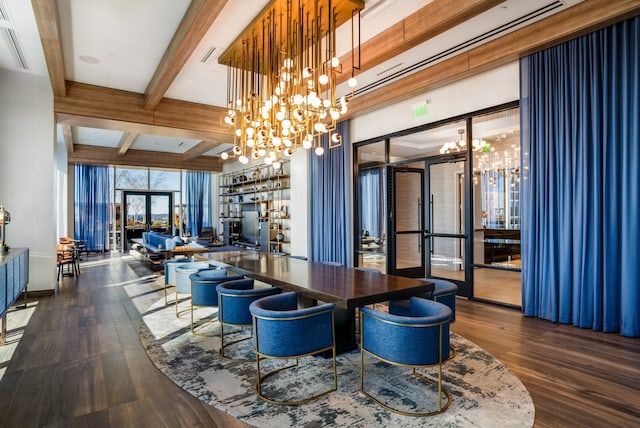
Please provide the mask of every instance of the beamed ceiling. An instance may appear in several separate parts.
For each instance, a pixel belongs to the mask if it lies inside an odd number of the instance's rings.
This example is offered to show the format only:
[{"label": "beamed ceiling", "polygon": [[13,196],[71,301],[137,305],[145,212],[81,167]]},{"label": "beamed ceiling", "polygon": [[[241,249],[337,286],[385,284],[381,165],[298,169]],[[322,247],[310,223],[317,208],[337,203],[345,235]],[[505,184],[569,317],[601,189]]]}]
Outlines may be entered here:
[{"label": "beamed ceiling", "polygon": [[[226,102],[226,69],[216,60],[267,4],[268,0],[32,0],[32,11],[24,9],[24,0],[0,0],[0,5],[10,12],[0,20],[0,29],[12,27],[28,61],[26,67],[21,67],[0,56],[0,67],[39,74],[38,63],[44,63],[54,94],[54,106],[59,138],[66,146],[69,162],[218,171],[222,169],[219,153],[230,148],[232,133],[221,120]],[[349,116],[355,116],[516,60],[529,53],[640,14],[640,0],[366,0],[361,22],[362,40],[358,90],[349,105]],[[350,23],[347,28],[338,28],[338,48],[345,69],[351,68]],[[42,46],[34,46],[29,40],[39,38]],[[30,21],[37,36],[30,34]],[[349,76],[345,72],[340,81],[344,82]]]}]

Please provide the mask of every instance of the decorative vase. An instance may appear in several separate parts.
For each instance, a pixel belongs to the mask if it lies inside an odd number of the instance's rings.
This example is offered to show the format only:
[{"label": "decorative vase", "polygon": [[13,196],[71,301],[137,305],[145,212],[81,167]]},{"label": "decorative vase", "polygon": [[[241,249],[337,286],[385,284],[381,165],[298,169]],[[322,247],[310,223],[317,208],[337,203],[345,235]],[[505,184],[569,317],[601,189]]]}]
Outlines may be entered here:
[{"label": "decorative vase", "polygon": [[280,242],[284,240],[284,234],[280,233],[279,232],[276,236],[276,241]]}]

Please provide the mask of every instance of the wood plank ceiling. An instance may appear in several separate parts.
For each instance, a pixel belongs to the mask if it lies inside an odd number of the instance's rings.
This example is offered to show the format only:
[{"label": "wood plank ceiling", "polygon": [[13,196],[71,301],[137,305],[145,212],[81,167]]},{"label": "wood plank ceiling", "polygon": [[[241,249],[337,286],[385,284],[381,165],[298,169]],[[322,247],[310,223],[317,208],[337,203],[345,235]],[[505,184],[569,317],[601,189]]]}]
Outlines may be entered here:
[{"label": "wood plank ceiling", "polygon": [[[221,159],[200,156],[218,145],[233,140],[231,130],[221,121],[226,108],[166,98],[165,93],[229,0],[192,0],[188,9],[144,93],[136,93],[66,81],[57,0],[32,0],[34,10],[54,94],[54,107],[57,123],[61,124],[70,163],[113,164],[218,171],[222,170]],[[640,14],[640,0],[586,0],[586,1],[542,20],[376,89],[355,97],[350,103],[349,118],[408,98],[414,95],[473,75],[515,60],[532,52]],[[500,4],[503,0],[436,0],[361,45],[361,70],[368,70],[404,51],[420,44]],[[149,134],[201,140],[199,144],[183,154],[149,152],[130,149],[138,134]],[[74,144],[71,126],[84,126],[125,132],[118,148],[104,148]],[[342,63],[349,69],[351,62],[351,52],[341,56]]]}]

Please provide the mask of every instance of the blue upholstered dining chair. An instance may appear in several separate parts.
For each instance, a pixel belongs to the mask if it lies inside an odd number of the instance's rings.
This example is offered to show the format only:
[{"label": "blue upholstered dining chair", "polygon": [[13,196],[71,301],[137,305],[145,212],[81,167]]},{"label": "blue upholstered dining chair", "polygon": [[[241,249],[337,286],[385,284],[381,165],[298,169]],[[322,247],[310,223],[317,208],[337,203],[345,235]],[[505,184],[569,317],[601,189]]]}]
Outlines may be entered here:
[{"label": "blue upholstered dining chair", "polygon": [[179,302],[179,294],[183,294],[191,295],[191,284],[190,275],[203,269],[207,269],[211,266],[206,262],[194,262],[192,261],[188,263],[179,263],[175,268],[175,278],[176,282],[175,295],[175,301],[176,317],[179,317],[178,300]]},{"label": "blue upholstered dining chair", "polygon": [[[241,327],[241,330],[232,333],[239,333],[247,327],[252,328],[252,316],[249,310],[250,304],[260,298],[271,295],[280,293],[282,290],[278,287],[254,288],[254,279],[248,278],[221,282],[216,288],[219,308],[218,315],[218,320],[221,325],[221,341],[220,354],[222,357],[231,359],[225,353],[225,348],[245,340],[251,339],[254,335],[247,336],[225,343],[225,326]],[[241,361],[246,361],[246,359],[235,358],[232,360]]]},{"label": "blue upholstered dining chair", "polygon": [[[443,304],[414,296],[410,301],[409,313],[405,316],[395,315],[365,307],[361,309],[361,363],[361,392],[387,410],[409,416],[428,416],[443,412],[450,406],[451,395],[442,385],[442,365],[449,357],[450,352],[449,335],[449,326],[452,314],[450,308]],[[402,406],[375,396],[366,388],[365,375],[366,371],[365,354],[388,364],[412,368],[412,374],[420,380],[431,384],[437,395],[437,405],[435,409],[411,410],[403,410]],[[437,379],[434,380],[415,370],[431,366],[437,366]],[[415,397],[399,397],[397,401],[401,403],[412,401]],[[443,392],[447,400],[443,404]]]},{"label": "blue upholstered dining chair", "polygon": [[[228,275],[227,269],[211,268],[206,269],[202,269],[190,274],[189,278],[190,284],[191,304],[190,308],[191,318],[191,333],[195,335],[201,335],[197,330],[196,322],[194,320],[194,311],[196,308],[209,307],[218,307],[219,301],[219,297],[216,288],[218,284],[228,281],[239,280],[245,277],[241,275]],[[217,316],[212,316],[211,321],[219,320]]]},{"label": "blue upholstered dining chair", "polygon": [[[304,403],[337,390],[337,379],[334,310],[336,306],[332,303],[326,303],[321,305],[298,309],[296,292],[287,292],[266,297],[257,300],[250,305],[249,309],[253,318],[253,330],[257,364],[257,375],[256,392],[261,399],[274,404],[296,405]],[[267,396],[264,392],[263,387],[272,374],[297,367],[300,358],[328,352],[332,352],[333,374],[333,386],[311,396],[297,399],[286,399]],[[295,359],[295,364],[282,367],[263,374],[261,362],[266,359]],[[321,390],[318,386],[311,390]]]},{"label": "blue upholstered dining chair", "polygon": [[[451,322],[455,322],[456,304],[456,297],[458,289],[457,285],[450,281],[432,278],[427,278],[425,279],[434,283],[434,292],[419,296],[421,297],[442,303],[448,306],[452,311],[452,318]],[[404,315],[409,313],[409,299],[403,300],[394,300],[389,303],[389,312],[398,315]]]},{"label": "blue upholstered dining chair", "polygon": [[175,267],[179,266],[180,263],[189,263],[193,261],[188,258],[174,258],[163,261],[165,276],[165,282],[164,293],[165,305],[169,304],[168,303],[167,288],[176,286],[176,278]]},{"label": "blue upholstered dining chair", "polygon": [[339,262],[329,261],[322,261],[319,263],[322,263],[326,265],[339,267],[343,267],[344,266],[343,263]]}]

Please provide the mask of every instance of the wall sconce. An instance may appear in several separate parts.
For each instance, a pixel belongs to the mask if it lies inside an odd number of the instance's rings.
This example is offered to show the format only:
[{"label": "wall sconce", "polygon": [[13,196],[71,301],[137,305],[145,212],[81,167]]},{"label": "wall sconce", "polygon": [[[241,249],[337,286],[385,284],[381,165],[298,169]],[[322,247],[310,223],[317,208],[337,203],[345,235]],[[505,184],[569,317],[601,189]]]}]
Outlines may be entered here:
[{"label": "wall sconce", "polygon": [[0,253],[8,252],[9,247],[5,243],[5,226],[10,223],[11,219],[10,214],[1,204],[0,206]]}]

